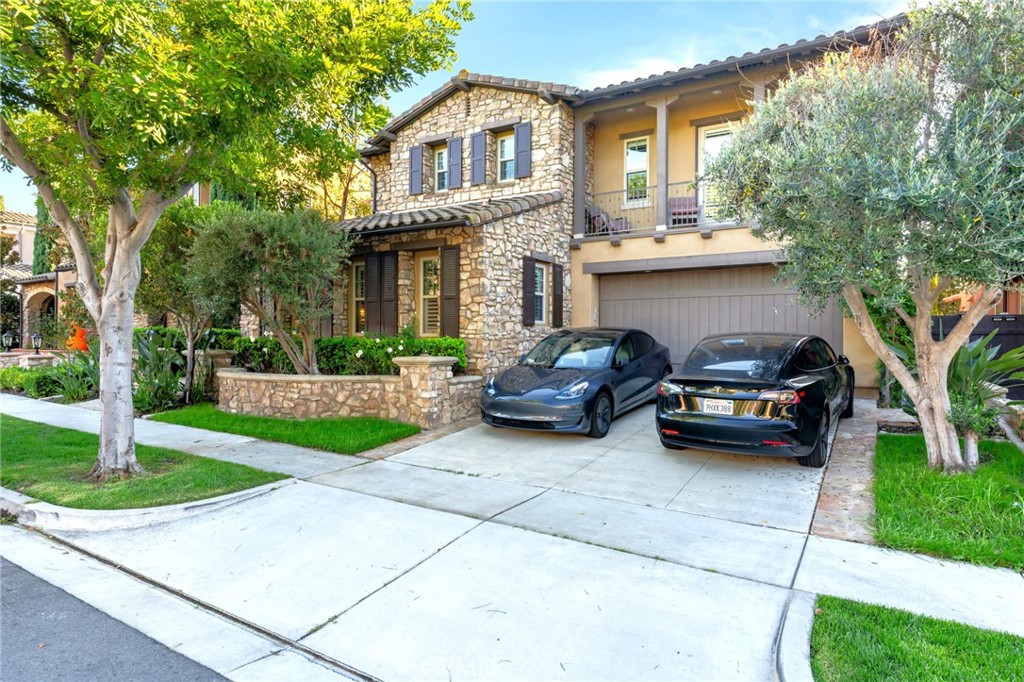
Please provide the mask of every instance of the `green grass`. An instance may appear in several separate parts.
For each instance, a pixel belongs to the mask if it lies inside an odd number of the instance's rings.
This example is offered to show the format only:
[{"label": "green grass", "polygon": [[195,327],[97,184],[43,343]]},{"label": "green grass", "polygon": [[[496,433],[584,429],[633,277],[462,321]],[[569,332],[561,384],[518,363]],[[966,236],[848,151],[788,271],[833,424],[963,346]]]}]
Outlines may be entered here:
[{"label": "green grass", "polygon": [[879,434],[876,452],[874,491],[876,499],[875,539],[885,546],[983,565],[1009,567],[1019,570],[1024,568],[1024,454],[1011,443],[984,441],[980,444],[981,464],[975,473],[950,476],[927,468],[923,436]]},{"label": "green grass", "polygon": [[212,404],[206,403],[154,415],[153,420],[235,434],[345,454],[355,454],[419,433],[418,426],[369,417],[329,418],[303,420],[230,414],[220,411]]},{"label": "green grass", "polygon": [[115,480],[100,484],[88,481],[87,477],[96,459],[98,448],[98,437],[92,434],[31,422],[0,414],[0,485],[39,500],[63,506],[84,509],[122,509],[152,507],[195,501],[251,488],[289,477],[241,465],[205,458],[167,449],[137,445],[137,458],[146,471],[125,480]]},{"label": "green grass", "polygon": [[903,611],[820,595],[811,637],[811,661],[814,678],[817,682],[927,681],[1024,680],[1024,638],[913,614]]}]

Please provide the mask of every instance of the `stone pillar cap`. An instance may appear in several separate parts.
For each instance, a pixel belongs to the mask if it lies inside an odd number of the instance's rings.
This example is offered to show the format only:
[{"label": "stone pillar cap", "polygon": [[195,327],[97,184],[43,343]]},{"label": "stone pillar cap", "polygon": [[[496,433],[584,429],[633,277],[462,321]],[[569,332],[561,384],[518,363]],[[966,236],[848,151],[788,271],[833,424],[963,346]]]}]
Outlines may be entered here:
[{"label": "stone pillar cap", "polygon": [[450,366],[457,362],[458,358],[451,356],[425,356],[404,356],[394,357],[393,361],[396,365],[403,366]]}]

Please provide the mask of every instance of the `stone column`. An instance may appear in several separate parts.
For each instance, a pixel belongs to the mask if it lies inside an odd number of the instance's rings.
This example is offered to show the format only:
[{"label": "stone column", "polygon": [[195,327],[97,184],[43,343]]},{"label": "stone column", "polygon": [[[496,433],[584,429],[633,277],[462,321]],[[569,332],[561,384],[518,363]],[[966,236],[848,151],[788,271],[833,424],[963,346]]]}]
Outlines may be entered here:
[{"label": "stone column", "polygon": [[392,359],[400,369],[401,386],[400,405],[400,420],[416,424],[425,429],[437,428],[450,422],[452,414],[450,382],[453,375],[452,368],[458,358],[447,356],[416,356],[414,357],[396,357]]},{"label": "stone column", "polygon": [[587,158],[587,125],[595,115],[591,114],[577,115],[574,120],[573,165],[573,224],[572,234],[574,238],[582,238],[585,234],[585,209],[588,198],[586,183],[588,169]]}]

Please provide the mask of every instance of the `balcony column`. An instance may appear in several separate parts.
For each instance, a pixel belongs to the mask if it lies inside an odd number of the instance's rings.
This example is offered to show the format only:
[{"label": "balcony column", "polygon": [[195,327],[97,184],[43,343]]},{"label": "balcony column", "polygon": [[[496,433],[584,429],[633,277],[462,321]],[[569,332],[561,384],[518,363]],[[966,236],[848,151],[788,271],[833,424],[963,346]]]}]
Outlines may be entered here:
[{"label": "balcony column", "polygon": [[657,140],[656,157],[656,230],[666,230],[669,222],[668,215],[668,106],[679,98],[677,96],[666,96],[646,101],[646,105],[655,109],[656,113],[656,126],[655,131]]},{"label": "balcony column", "polygon": [[586,125],[594,117],[594,113],[582,114],[577,113],[574,119],[573,180],[573,238],[582,238],[586,232],[585,207],[589,198],[586,192],[586,175],[587,171],[586,162]]}]

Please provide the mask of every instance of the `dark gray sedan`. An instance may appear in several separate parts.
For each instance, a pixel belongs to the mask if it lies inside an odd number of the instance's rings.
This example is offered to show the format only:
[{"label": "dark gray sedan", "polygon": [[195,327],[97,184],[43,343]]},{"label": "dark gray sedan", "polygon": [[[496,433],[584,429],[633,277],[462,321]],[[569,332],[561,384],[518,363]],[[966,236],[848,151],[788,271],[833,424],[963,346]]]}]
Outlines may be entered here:
[{"label": "dark gray sedan", "polygon": [[604,438],[614,417],[655,398],[659,380],[671,373],[668,348],[643,331],[634,329],[592,328],[562,330],[545,338],[514,365],[489,380],[481,395],[481,412],[483,421],[494,426],[528,429],[583,433],[595,438]]}]

